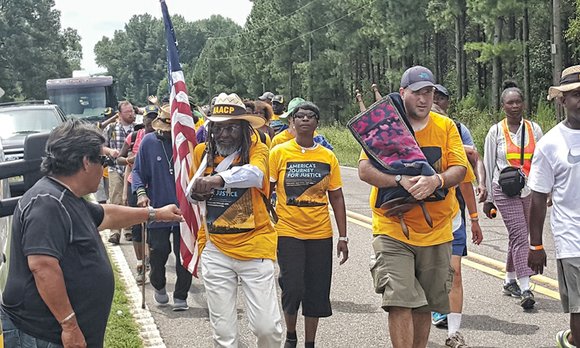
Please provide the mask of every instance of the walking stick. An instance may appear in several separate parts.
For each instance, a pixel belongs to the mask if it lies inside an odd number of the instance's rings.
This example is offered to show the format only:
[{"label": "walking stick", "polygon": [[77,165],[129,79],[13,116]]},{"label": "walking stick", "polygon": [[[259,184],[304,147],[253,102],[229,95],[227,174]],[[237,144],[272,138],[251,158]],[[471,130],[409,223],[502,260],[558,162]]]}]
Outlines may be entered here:
[{"label": "walking stick", "polygon": [[142,247],[143,251],[142,256],[142,264],[143,280],[141,285],[142,287],[142,299],[141,308],[145,310],[145,293],[146,275],[146,271],[147,249],[147,223],[142,223]]}]

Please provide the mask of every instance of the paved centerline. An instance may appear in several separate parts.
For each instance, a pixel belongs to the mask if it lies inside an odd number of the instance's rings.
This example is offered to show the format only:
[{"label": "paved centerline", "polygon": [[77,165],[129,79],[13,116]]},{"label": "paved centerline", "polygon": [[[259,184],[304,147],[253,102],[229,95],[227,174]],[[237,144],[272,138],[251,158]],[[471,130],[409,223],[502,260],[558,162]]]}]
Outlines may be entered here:
[{"label": "paved centerline", "polygon": [[[503,262],[475,253],[470,251],[468,256],[462,258],[462,264],[500,279],[504,279],[505,275],[505,266]],[[558,281],[542,275],[536,275],[531,278],[533,281],[535,291],[539,293],[555,299],[560,300],[560,296],[558,290]],[[372,230],[372,220],[370,217],[354,212],[347,210],[347,221],[368,229]]]}]

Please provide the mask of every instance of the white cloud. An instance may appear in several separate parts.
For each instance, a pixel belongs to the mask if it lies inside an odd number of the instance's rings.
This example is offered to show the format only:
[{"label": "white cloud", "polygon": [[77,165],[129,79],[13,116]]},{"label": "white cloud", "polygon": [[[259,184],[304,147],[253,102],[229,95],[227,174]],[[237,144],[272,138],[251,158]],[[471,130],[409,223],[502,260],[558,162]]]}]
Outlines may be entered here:
[{"label": "white cloud", "polygon": [[[61,11],[61,23],[63,28],[70,27],[76,29],[81,37],[83,52],[82,68],[92,73],[101,71],[94,61],[95,56],[93,50],[95,44],[104,36],[112,37],[115,30],[121,30],[133,15],[148,13],[161,19],[161,8],[158,0],[101,0],[97,1],[77,0],[55,0],[55,8]],[[253,4],[248,0],[166,0],[170,15],[178,14],[190,21],[208,18],[212,15],[217,14],[230,18],[240,25],[244,25],[245,21],[251,10]]]}]

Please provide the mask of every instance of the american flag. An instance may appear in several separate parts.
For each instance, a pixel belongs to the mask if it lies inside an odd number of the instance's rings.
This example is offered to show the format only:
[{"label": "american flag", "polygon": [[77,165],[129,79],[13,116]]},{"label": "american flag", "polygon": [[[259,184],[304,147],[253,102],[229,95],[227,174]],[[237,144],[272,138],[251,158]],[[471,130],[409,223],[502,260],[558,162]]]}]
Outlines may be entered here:
[{"label": "american flag", "polygon": [[193,165],[192,158],[193,149],[196,144],[196,136],[192,114],[189,103],[183,72],[180,65],[174,29],[164,0],[160,0],[163,16],[167,41],[168,80],[170,87],[170,100],[172,137],[174,165],[174,172],[176,184],[176,193],[178,202],[184,218],[180,225],[181,238],[180,247],[181,261],[184,267],[197,277],[198,256],[197,243],[197,236],[201,221],[198,208],[189,203],[186,197],[186,190],[189,180],[190,169]]}]

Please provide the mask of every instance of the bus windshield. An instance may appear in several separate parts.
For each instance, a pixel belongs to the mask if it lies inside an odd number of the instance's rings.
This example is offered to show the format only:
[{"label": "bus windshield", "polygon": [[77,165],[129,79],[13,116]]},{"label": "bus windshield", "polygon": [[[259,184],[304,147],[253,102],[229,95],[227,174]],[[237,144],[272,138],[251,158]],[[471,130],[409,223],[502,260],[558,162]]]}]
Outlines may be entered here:
[{"label": "bus windshield", "polygon": [[103,112],[106,107],[106,87],[81,87],[77,88],[72,88],[52,89],[48,90],[49,98],[52,102],[60,106],[66,115],[76,118],[90,118],[99,117]]}]

